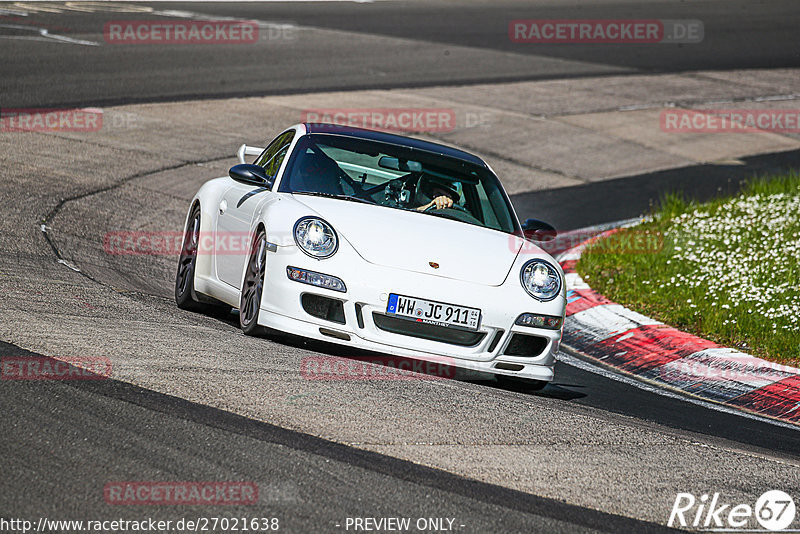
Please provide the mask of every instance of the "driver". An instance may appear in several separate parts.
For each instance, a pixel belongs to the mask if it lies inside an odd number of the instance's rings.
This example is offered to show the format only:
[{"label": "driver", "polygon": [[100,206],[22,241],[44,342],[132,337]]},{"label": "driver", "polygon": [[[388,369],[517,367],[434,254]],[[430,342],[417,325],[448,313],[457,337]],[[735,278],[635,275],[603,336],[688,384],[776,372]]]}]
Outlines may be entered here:
[{"label": "driver", "polygon": [[427,177],[421,177],[418,187],[417,201],[422,204],[415,209],[419,211],[424,211],[431,208],[440,209],[451,208],[458,200],[460,196],[454,183],[447,181],[434,179]]}]

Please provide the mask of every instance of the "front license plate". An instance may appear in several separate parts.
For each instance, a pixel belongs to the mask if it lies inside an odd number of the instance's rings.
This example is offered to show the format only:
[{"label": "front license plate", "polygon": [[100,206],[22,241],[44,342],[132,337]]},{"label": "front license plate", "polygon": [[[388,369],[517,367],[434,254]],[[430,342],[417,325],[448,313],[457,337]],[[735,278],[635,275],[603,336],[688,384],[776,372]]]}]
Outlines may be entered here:
[{"label": "front license plate", "polygon": [[478,309],[394,294],[390,294],[387,306],[387,314],[428,324],[446,327],[458,328],[473,331],[478,329],[480,322],[481,311]]}]

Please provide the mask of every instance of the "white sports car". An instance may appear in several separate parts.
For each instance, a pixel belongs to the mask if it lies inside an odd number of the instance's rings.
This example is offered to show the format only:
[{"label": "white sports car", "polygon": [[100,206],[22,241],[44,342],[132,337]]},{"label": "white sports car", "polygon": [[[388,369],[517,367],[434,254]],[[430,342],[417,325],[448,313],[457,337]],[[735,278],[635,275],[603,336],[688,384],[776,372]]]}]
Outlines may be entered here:
[{"label": "white sports car", "polygon": [[[483,160],[462,150],[403,136],[342,126],[298,124],[278,135],[265,149],[243,146],[238,150],[241,163],[230,169],[229,176],[205,182],[191,202],[175,285],[177,306],[200,311],[238,307],[241,329],[250,336],[265,333],[268,329],[388,354],[439,362],[501,376],[527,379],[534,388],[553,380],[554,359],[561,337],[565,311],[564,276],[558,262],[531,242],[554,238],[553,226],[531,218],[521,225],[498,178]],[[253,164],[244,164],[246,155],[259,155]]]}]

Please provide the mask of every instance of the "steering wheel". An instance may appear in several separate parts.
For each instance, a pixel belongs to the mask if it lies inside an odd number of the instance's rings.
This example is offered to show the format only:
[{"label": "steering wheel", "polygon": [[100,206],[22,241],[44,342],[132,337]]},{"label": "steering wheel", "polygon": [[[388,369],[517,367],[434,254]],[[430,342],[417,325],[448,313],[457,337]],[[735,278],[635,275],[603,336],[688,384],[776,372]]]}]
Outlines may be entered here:
[{"label": "steering wheel", "polygon": [[444,208],[437,209],[434,203],[427,208],[422,212],[427,212],[433,210],[439,211],[449,209],[460,211],[472,217],[472,214],[464,207],[454,202],[452,206]]},{"label": "steering wheel", "polygon": [[454,203],[451,208],[433,209],[436,206],[431,206],[422,211],[425,213],[429,213],[432,215],[451,219],[466,223],[482,225],[483,223],[463,207]]}]

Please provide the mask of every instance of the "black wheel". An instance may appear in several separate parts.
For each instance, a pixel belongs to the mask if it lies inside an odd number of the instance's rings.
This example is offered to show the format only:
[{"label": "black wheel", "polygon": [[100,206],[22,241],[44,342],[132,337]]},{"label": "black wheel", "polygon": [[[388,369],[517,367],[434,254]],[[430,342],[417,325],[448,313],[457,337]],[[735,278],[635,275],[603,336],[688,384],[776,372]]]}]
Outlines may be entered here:
[{"label": "black wheel", "polygon": [[259,310],[264,287],[266,262],[266,233],[260,228],[256,234],[244,276],[241,293],[239,313],[240,325],[244,333],[248,335],[259,336],[266,334],[267,329],[262,326],[258,325]]},{"label": "black wheel", "polygon": [[506,375],[496,374],[495,377],[498,383],[502,387],[512,389],[519,391],[538,391],[543,389],[550,382],[544,381],[519,378]]},{"label": "black wheel", "polygon": [[230,313],[231,307],[210,297],[198,295],[194,289],[194,281],[200,230],[200,223],[201,211],[199,205],[196,205],[191,212],[184,235],[183,243],[179,259],[175,283],[175,300],[179,308],[192,311],[224,316]]}]

